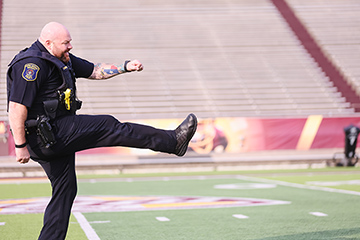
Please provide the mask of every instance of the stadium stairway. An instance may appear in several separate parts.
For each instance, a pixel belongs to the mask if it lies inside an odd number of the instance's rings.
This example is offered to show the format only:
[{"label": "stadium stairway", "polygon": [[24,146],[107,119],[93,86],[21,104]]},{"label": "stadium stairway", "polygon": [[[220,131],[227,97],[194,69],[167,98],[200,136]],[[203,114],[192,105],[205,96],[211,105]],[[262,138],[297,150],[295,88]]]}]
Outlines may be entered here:
[{"label": "stadium stairway", "polygon": [[360,90],[359,85],[360,68],[356,62],[359,62],[360,50],[360,37],[357,33],[360,29],[360,2],[355,0],[349,0],[345,1],[337,0],[324,1],[318,0],[307,0],[303,1],[291,0],[287,0],[299,19],[301,20],[313,37],[321,47],[322,51],[330,61],[336,68],[334,74],[341,73],[333,80],[338,86],[338,90],[342,91],[344,97],[355,103],[352,106],[356,109],[360,109],[360,101],[359,96]]}]

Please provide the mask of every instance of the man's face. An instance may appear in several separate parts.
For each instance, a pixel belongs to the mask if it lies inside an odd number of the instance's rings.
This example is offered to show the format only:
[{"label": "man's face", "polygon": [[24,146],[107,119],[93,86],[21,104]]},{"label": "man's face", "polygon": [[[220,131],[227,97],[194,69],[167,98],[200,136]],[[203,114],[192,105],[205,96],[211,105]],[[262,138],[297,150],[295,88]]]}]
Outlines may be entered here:
[{"label": "man's face", "polygon": [[51,53],[56,57],[65,63],[67,63],[70,61],[69,52],[72,48],[71,41],[72,40],[70,34],[62,34],[60,37],[51,42]]}]

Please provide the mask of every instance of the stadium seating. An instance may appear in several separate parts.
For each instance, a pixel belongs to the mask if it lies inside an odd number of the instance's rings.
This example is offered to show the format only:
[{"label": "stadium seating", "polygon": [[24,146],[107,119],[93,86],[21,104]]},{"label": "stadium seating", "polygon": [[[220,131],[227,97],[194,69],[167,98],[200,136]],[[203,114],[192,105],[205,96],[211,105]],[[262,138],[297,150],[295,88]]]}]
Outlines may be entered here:
[{"label": "stadium seating", "polygon": [[[127,74],[103,81],[77,80],[79,97],[84,102],[83,109],[78,113],[89,114],[111,114],[121,119],[166,118],[181,118],[191,111],[202,117],[267,117],[306,116],[310,114],[322,114],[328,116],[354,114],[354,109],[345,100],[303,48],[270,1],[264,0],[229,1],[225,3],[213,0],[200,2],[144,1],[125,5],[120,1],[115,0],[91,4],[84,0],[75,1],[68,5],[66,0],[46,8],[45,1],[39,0],[30,5],[24,0],[3,0],[3,10],[1,44],[1,65],[0,90],[0,120],[6,120],[6,81],[5,77],[7,65],[16,52],[32,43],[37,37],[43,25],[52,20],[60,22],[68,27],[73,37],[73,53],[95,62],[114,62],[119,63],[127,59],[139,59],[145,65],[144,72]],[[358,65],[360,53],[358,28],[359,24],[360,4],[355,1],[345,0],[316,1],[312,0],[289,0],[288,2],[347,77],[357,88],[360,84],[360,71]]]}]

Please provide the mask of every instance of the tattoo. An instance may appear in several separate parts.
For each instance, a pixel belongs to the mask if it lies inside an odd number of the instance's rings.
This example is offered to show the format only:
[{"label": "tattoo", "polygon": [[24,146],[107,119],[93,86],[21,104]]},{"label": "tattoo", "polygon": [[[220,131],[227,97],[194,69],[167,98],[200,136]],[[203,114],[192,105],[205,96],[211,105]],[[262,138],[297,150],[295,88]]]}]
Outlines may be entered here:
[{"label": "tattoo", "polygon": [[117,68],[113,68],[113,66],[109,69],[103,69],[104,73],[107,74],[111,75],[114,74],[119,74],[120,73]]},{"label": "tattoo", "polygon": [[117,65],[111,64],[99,63],[95,65],[94,68],[93,72],[89,78],[92,79],[107,79],[115,76],[124,72],[123,69],[123,65]]}]

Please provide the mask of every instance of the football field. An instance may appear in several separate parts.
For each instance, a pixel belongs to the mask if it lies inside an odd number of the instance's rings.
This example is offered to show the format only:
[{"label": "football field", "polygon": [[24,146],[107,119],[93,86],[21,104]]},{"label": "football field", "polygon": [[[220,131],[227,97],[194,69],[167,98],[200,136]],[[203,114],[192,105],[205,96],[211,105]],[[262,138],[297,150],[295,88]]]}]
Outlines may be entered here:
[{"label": "football field", "polygon": [[[246,172],[200,173],[187,174],[164,174],[101,176],[79,176],[78,195],[74,205],[67,240],[148,239],[154,240],[163,239],[217,239],[297,240],[302,239],[360,239],[360,168],[330,168],[330,169]],[[23,240],[36,239],[41,228],[44,208],[52,191],[46,179],[2,179],[0,186],[0,239],[12,239]]]}]

